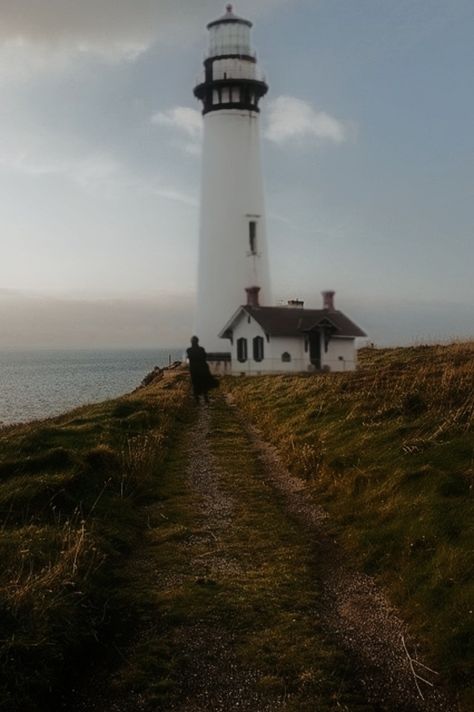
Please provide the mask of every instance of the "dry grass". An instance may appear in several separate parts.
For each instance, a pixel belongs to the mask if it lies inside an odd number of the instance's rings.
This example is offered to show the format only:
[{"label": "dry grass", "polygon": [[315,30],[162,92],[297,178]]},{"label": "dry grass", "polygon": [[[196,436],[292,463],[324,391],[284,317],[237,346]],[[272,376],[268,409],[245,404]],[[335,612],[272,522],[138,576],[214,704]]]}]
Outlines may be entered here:
[{"label": "dry grass", "polygon": [[316,500],[323,503],[331,513],[335,533],[364,569],[378,576],[421,636],[434,662],[460,689],[468,688],[474,653],[473,574],[472,546],[474,531],[472,500],[474,461],[474,342],[437,346],[423,346],[401,349],[364,349],[360,354],[360,368],[356,373],[266,377],[228,380],[228,386],[237,402],[277,446],[291,471],[307,479]]}]

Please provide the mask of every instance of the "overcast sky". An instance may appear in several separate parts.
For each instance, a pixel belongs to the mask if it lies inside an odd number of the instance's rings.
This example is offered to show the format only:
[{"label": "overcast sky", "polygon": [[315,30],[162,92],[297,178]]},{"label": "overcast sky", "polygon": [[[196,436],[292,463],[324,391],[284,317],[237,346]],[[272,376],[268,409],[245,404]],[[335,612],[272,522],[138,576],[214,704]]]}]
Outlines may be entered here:
[{"label": "overcast sky", "polygon": [[[189,339],[197,266],[201,122],[199,107],[192,93],[207,43],[206,23],[223,13],[221,0],[0,0],[0,241],[0,348],[39,346],[80,347],[181,345]],[[255,21],[253,40],[271,88],[262,111],[262,138],[274,300],[303,296],[309,306],[319,306],[321,289],[335,288],[337,306],[354,318],[377,344],[474,336],[474,209],[474,42],[474,2],[465,0],[239,0],[235,11]]]}]

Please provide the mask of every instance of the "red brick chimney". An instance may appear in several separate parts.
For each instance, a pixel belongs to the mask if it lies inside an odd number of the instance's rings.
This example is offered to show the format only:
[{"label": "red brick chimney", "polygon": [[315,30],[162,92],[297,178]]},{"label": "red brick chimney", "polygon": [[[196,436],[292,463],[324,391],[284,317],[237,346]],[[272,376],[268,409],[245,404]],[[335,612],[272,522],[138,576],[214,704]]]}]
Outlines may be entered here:
[{"label": "red brick chimney", "polygon": [[259,297],[260,287],[256,286],[246,288],[247,298],[247,306],[258,307],[259,305]]},{"label": "red brick chimney", "polygon": [[321,292],[323,299],[323,309],[330,311],[335,311],[335,305],[334,301],[335,291],[329,290]]}]

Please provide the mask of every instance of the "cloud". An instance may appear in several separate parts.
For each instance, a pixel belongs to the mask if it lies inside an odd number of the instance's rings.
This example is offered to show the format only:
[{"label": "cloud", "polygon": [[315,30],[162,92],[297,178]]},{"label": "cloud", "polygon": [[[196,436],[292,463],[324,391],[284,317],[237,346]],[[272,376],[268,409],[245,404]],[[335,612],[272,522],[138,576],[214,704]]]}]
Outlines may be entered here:
[{"label": "cloud", "polygon": [[179,16],[179,12],[173,9],[174,0],[107,0],[82,0],[78,2],[70,0],[16,0],[0,0],[0,13],[2,20],[0,31],[0,40],[20,39],[33,44],[56,44],[64,42],[75,42],[78,46],[113,44],[118,42],[137,43],[149,42],[153,36],[159,34],[162,29]]},{"label": "cloud", "polygon": [[109,152],[93,146],[89,146],[87,142],[68,136],[53,135],[47,132],[34,132],[12,130],[4,127],[3,143],[0,148],[0,168],[15,173],[32,178],[57,177],[72,181],[82,188],[91,192],[106,191],[128,184],[130,180],[125,167]]},{"label": "cloud", "polygon": [[203,128],[203,122],[201,112],[193,108],[179,106],[168,110],[156,113],[151,117],[151,122],[156,125],[167,127],[184,136],[186,140],[178,142],[179,147],[186,152],[192,155],[199,155],[201,148]]},{"label": "cloud", "polygon": [[30,176],[51,176],[58,175],[71,179],[83,187],[88,187],[109,182],[116,179],[120,169],[118,162],[112,157],[104,153],[91,153],[82,157],[60,159],[56,160],[38,157],[24,153],[20,153],[9,162],[0,159],[0,164],[8,167],[19,173]]},{"label": "cloud", "polygon": [[152,122],[159,125],[170,126],[182,131],[193,139],[201,139],[203,125],[201,113],[197,110],[186,107],[176,107],[165,112],[157,112],[152,118]]},{"label": "cloud", "polygon": [[35,47],[33,51],[30,45],[20,38],[10,40],[0,39],[0,85],[14,84],[27,80],[32,76],[36,76],[50,71],[64,72],[70,65],[70,54],[57,48],[53,52],[51,48],[41,46]]},{"label": "cloud", "polygon": [[[193,43],[205,45],[205,26],[209,20],[222,14],[224,5],[222,0],[146,0],[0,0],[0,85],[16,84],[42,74],[68,72],[79,63],[91,59],[104,63],[132,62],[154,45],[167,49],[186,48]],[[238,12],[256,20],[262,15],[294,0],[259,0],[257,5],[251,0],[239,0]]]},{"label": "cloud", "polygon": [[150,191],[152,194],[169,201],[183,204],[195,208],[199,207],[199,203],[197,198],[181,190],[168,187],[151,187]]},{"label": "cloud", "polygon": [[268,110],[268,121],[265,132],[265,137],[274,143],[281,145],[291,141],[311,139],[321,143],[325,142],[338,144],[342,143],[348,139],[348,128],[347,124],[322,111],[318,111],[309,103],[294,97],[286,96],[281,96],[270,102]]},{"label": "cloud", "polygon": [[85,142],[67,137],[54,136],[46,134],[34,137],[30,134],[22,132],[5,134],[3,145],[0,148],[0,168],[32,179],[50,177],[57,177],[71,182],[87,193],[104,197],[112,197],[133,191],[144,194],[150,194],[168,201],[180,203],[195,208],[198,204],[197,198],[177,186],[172,185],[165,176],[159,176],[155,169],[153,181],[137,174],[111,153],[89,145]]},{"label": "cloud", "polygon": [[[324,112],[315,110],[308,102],[289,96],[281,96],[269,103],[267,123],[264,134],[265,138],[272,142],[280,145],[293,141],[300,141],[309,139],[321,143],[326,142],[338,144],[345,142],[349,136],[349,123],[341,121]],[[188,107],[178,106],[167,110],[156,112],[151,118],[152,124],[170,129],[179,137],[175,145],[186,153],[193,155],[199,155],[202,147],[203,121],[201,111]]]},{"label": "cloud", "polygon": [[[14,41],[35,45],[66,46],[86,52],[103,51],[131,56],[136,55],[155,42],[161,42],[171,46],[187,41],[194,36],[199,41],[201,31],[209,20],[221,14],[225,3],[221,0],[201,0],[197,3],[192,0],[0,0],[0,43]],[[250,0],[240,0],[239,12],[253,17],[291,0],[259,0],[258,7]]]}]

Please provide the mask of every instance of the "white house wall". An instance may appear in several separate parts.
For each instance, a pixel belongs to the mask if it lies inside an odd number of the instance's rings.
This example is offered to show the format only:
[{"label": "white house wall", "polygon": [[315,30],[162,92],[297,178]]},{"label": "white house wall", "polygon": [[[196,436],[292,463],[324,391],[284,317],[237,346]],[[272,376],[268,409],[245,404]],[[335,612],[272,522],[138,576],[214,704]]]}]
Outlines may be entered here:
[{"label": "white house wall", "polygon": [[[242,374],[253,375],[269,373],[286,373],[307,372],[309,365],[309,354],[304,352],[304,339],[295,337],[271,337],[268,342],[265,334],[260,326],[255,320],[244,313],[240,317],[234,327],[232,350],[232,375]],[[264,359],[259,362],[253,361],[253,340],[257,335],[264,338]],[[247,339],[248,355],[247,361],[242,363],[237,360],[237,341],[240,337]],[[283,362],[281,358],[284,352],[291,354],[291,362]]]},{"label": "white house wall", "polygon": [[357,354],[355,347],[355,339],[351,338],[335,337],[330,339],[326,353],[323,342],[321,353],[322,357],[322,367],[327,366],[332,371],[338,372],[355,370],[357,364],[356,360]]},{"label": "white house wall", "polygon": [[[309,366],[309,353],[304,353],[304,339],[292,337],[271,337],[270,345],[270,371],[284,372],[298,372],[307,371]],[[282,361],[282,354],[289,353],[291,357],[291,362],[286,362]]]}]

